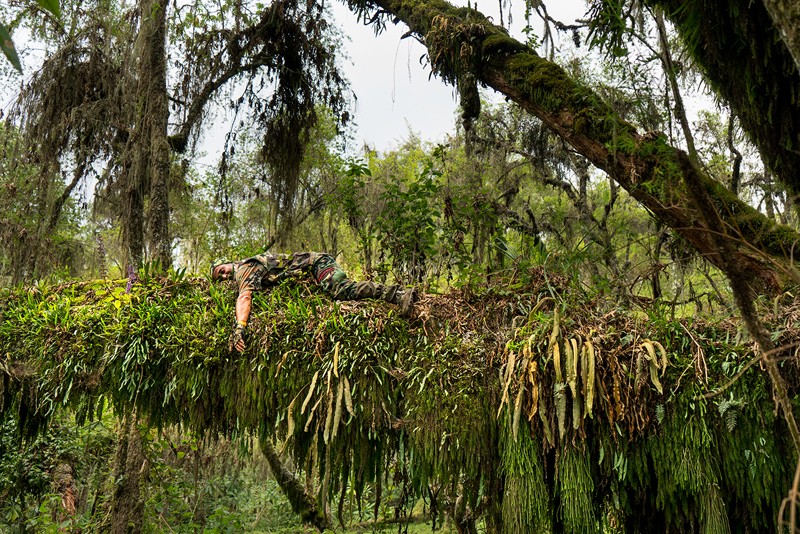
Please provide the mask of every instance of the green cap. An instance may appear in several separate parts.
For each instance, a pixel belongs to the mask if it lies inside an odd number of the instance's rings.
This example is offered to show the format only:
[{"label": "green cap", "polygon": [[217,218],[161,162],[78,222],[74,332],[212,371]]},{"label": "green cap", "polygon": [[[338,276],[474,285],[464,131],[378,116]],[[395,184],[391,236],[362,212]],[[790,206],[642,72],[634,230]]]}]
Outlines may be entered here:
[{"label": "green cap", "polygon": [[223,264],[231,263],[227,260],[216,260],[211,262],[210,271],[210,275],[213,281],[214,277],[214,272],[215,268]]}]

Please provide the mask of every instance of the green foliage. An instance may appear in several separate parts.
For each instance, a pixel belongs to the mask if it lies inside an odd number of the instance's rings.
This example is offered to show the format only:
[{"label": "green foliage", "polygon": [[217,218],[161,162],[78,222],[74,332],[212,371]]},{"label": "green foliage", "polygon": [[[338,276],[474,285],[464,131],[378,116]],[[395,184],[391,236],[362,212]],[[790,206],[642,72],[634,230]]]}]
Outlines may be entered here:
[{"label": "green foliage", "polygon": [[35,0],[39,6],[53,14],[56,17],[60,17],[61,15],[59,3],[59,0]]},{"label": "green foliage", "polygon": [[347,162],[345,170],[340,180],[337,188],[339,193],[337,200],[342,209],[347,215],[349,219],[350,225],[359,230],[363,225],[363,219],[365,215],[362,201],[364,192],[366,185],[365,179],[372,176],[370,168],[361,160],[352,160]]},{"label": "green foliage", "polygon": [[331,196],[329,202],[337,214],[342,214],[355,234],[357,242],[356,246],[359,256],[365,260],[365,270],[369,271],[373,268],[371,259],[374,237],[373,225],[367,212],[369,208],[364,201],[368,190],[368,180],[372,177],[372,173],[368,165],[362,160],[348,160],[339,178],[336,188],[336,194]]},{"label": "green foliage", "polygon": [[[257,298],[245,355],[231,352],[232,287],[209,286],[179,270],[160,280],[146,264],[139,284],[104,280],[51,286],[43,282],[3,293],[0,303],[0,412],[8,422],[4,439],[27,439],[31,447],[4,448],[3,473],[16,474],[24,464],[30,477],[4,478],[15,523],[54,521],[58,495],[48,492],[50,461],[65,455],[42,444],[66,411],[81,425],[97,425],[114,413],[140,412],[159,433],[145,436],[154,478],[148,496],[147,529],[234,531],[273,527],[246,520],[276,493],[249,466],[197,473],[219,449],[207,442],[219,433],[246,445],[252,437],[278,440],[321,503],[350,520],[368,503],[376,516],[408,516],[420,497],[447,508],[450,515],[468,511],[515,532],[589,532],[607,527],[643,532],[655,515],[672,531],[726,531],[729,516],[752,530],[774,530],[773,519],[792,456],[780,422],[770,415],[770,388],[754,369],[723,397],[702,398],[726,382],[753,356],[730,326],[675,320],[711,305],[725,300],[715,272],[688,271],[681,245],[634,202],[517,108],[481,104],[474,75],[484,63],[520,46],[465,7],[432,21],[425,36],[434,69],[459,87],[469,133],[432,148],[413,139],[395,152],[342,163],[329,147],[344,114],[341,89],[320,4],[308,7],[310,27],[285,16],[299,7],[282,3],[242,11],[223,1],[213,13],[198,5],[176,11],[168,43],[173,61],[195,65],[175,87],[173,117],[183,116],[220,67],[200,59],[268,61],[281,72],[272,98],[258,92],[258,78],[232,107],[249,112],[286,150],[263,152],[263,130],[231,133],[219,175],[174,163],[171,176],[174,238],[188,272],[204,272],[210,256],[245,257],[270,245],[283,250],[329,250],[366,274],[432,288],[461,287],[457,293],[423,299],[417,322],[406,322],[384,304],[334,303],[305,285],[285,285]],[[643,157],[651,179],[635,183],[638,197],[656,194],[666,207],[679,203],[682,188],[667,134],[638,136],[629,122],[653,132],[671,128],[671,117],[647,64],[606,66],[595,94],[569,80],[595,81],[596,72],[577,59],[565,70],[530,53],[509,65],[509,79],[522,78],[534,105],[553,112],[574,111],[574,132],[592,137],[615,155]],[[71,36],[99,25],[84,41],[102,43],[103,53],[80,47],[59,51],[68,68],[43,77],[27,101],[65,104],[34,117],[42,125],[69,125],[48,137],[35,128],[27,133],[59,154],[52,162],[93,169],[111,162],[103,180],[113,177],[126,117],[108,120],[106,111],[127,108],[104,96],[117,94],[128,24],[113,1],[91,24],[68,29]],[[47,220],[65,187],[62,176],[31,165],[4,131],[6,154],[0,177],[0,274],[12,282],[76,272],[89,240],[71,216]],[[590,40],[618,59],[647,31],[640,3],[593,1]],[[719,181],[729,173],[719,122],[706,116],[712,142],[704,162]],[[743,212],[742,225],[763,223],[763,235],[776,235],[764,221],[720,192],[720,213]],[[84,513],[69,526],[88,529],[100,520]],[[125,184],[102,182],[102,198],[112,198]],[[324,122],[314,100],[322,97],[334,109]],[[698,38],[698,19],[683,27],[691,44]],[[68,90],[97,79],[97,92]],[[108,220],[97,221],[98,235],[109,237]],[[108,431],[90,438],[110,449]],[[166,436],[178,425],[193,436]],[[116,216],[118,205],[111,201],[104,216]],[[797,371],[788,359],[783,369],[793,378]],[[776,250],[792,236],[765,244]],[[33,250],[37,261],[18,261]],[[292,62],[310,69],[286,69]]]},{"label": "green foliage", "polygon": [[[148,432],[143,440],[149,475],[143,489],[146,498],[144,532],[191,532],[226,533],[262,531],[297,531],[301,527],[275,482],[269,475],[265,460],[236,449],[236,445],[228,440],[191,438],[172,427],[163,433]],[[68,414],[59,415],[42,435],[30,441],[20,441],[14,419],[6,420],[0,428],[0,523],[3,532],[52,532],[64,529],[82,529],[86,531],[100,531],[108,528],[107,517],[114,480],[112,471],[117,437],[113,429],[115,417],[108,411],[102,419],[79,427]],[[75,497],[76,512],[72,516],[64,509],[64,501]]]},{"label": "green foliage", "polygon": [[47,435],[42,436],[26,447],[22,447],[12,421],[7,421],[0,428],[0,495],[4,495],[2,510],[0,510],[0,524],[6,529],[13,529],[20,523],[24,524],[28,519],[29,507],[36,509],[37,505],[50,490],[50,478],[48,472],[54,467],[53,463],[58,462],[63,451],[59,450],[64,442],[64,437],[57,425],[52,426]]},{"label": "green foliage", "polygon": [[23,70],[15,47],[8,29],[4,24],[0,24],[0,47],[9,62],[20,72]]},{"label": "green foliage", "polygon": [[435,170],[430,162],[426,162],[416,177],[406,184],[396,176],[385,184],[385,189],[381,196],[384,206],[377,219],[378,238],[382,249],[391,254],[391,267],[399,278],[407,282],[419,282],[423,280],[427,265],[437,253],[439,236],[438,225],[441,215],[433,204],[436,195],[441,187],[439,180],[441,173]]},{"label": "green foliage", "polygon": [[163,532],[167,526],[171,532],[190,533],[198,531],[217,534],[243,532],[266,531],[270,532],[279,529],[301,529],[299,518],[295,517],[275,481],[269,475],[263,458],[252,457],[249,453],[236,450],[235,444],[226,440],[203,440],[186,436],[171,430],[159,436],[152,435],[146,438],[151,483],[147,489],[145,532]]},{"label": "green foliage", "polygon": [[[60,413],[42,435],[30,440],[21,440],[14,419],[6,420],[0,430],[0,493],[5,497],[0,500],[0,524],[7,532],[42,532],[65,528],[97,528],[101,521],[106,501],[106,481],[109,474],[114,441],[113,435],[101,421],[85,426],[76,426],[73,418],[67,413]],[[70,516],[64,509],[64,502],[73,498],[79,501],[82,493],[86,500],[78,505],[78,515]]]}]

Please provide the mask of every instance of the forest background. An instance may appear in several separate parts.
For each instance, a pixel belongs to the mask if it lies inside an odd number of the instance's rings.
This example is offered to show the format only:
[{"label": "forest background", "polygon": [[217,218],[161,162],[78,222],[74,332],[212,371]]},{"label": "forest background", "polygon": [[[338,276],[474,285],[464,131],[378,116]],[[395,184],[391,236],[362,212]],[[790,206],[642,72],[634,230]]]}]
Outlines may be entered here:
[{"label": "forest background", "polygon": [[[474,310],[486,297],[530,298],[531,287],[546,287],[551,300],[526,311],[548,313],[542,332],[555,333],[567,304],[586,307],[585,324],[620,313],[637,325],[623,345],[642,349],[618,374],[650,402],[636,415],[639,432],[665,417],[666,353],[678,361],[677,349],[650,341],[650,328],[685,330],[694,347],[684,352],[710,422],[731,432],[747,406],[788,444],[747,448],[747,472],[786,487],[765,489],[765,517],[747,519],[767,531],[777,524],[781,499],[789,493],[800,438],[795,421],[794,249],[797,235],[798,79],[797,14],[765,2],[748,3],[591,1],[579,20],[556,21],[542,1],[526,3],[518,41],[505,36],[513,7],[502,2],[493,20],[440,2],[351,2],[347,8],[377,31],[402,20],[427,53],[422,61],[436,77],[456,88],[460,114],[451,133],[430,143],[411,132],[400,145],[380,151],[354,146],[353,101],[339,55],[343,37],[322,2],[221,2],[12,1],[0,8],[0,21],[18,49],[2,67],[9,87],[19,84],[0,130],[0,279],[4,288],[4,340],[30,334],[30,345],[4,341],[4,419],[0,441],[0,523],[18,531],[119,528],[132,523],[145,531],[294,531],[299,528],[255,444],[272,435],[201,432],[186,419],[179,425],[153,425],[116,405],[84,423],[79,409],[50,410],[37,432],[25,433],[25,390],[12,362],[27,358],[40,332],[10,313],[23,286],[54,295],[76,280],[148,281],[157,273],[179,282],[204,275],[212,259],[245,257],[260,251],[331,251],[355,278],[417,286],[429,298],[449,298]],[[391,463],[383,502],[380,481],[367,483],[366,500],[374,503],[372,529],[401,517],[435,527],[441,512],[454,530],[496,529],[490,506],[477,505],[489,490],[473,490],[464,474],[435,505],[436,484],[406,492],[400,463]],[[295,468],[330,525],[329,495],[340,491],[338,522],[351,526],[365,519],[361,509],[342,514],[348,486],[327,488],[324,461],[293,444]],[[589,522],[550,503],[551,522],[568,531],[632,529],[633,511],[604,497]],[[552,424],[565,442],[560,402],[567,387],[558,370]],[[729,502],[714,527],[736,531],[735,506]],[[121,477],[136,478],[133,505],[124,511]],[[584,403],[573,417],[577,436],[591,410],[584,384]],[[674,524],[709,530],[709,520],[675,515]],[[519,366],[506,346],[498,365],[503,377]],[[291,415],[274,422],[287,444],[295,428]],[[726,501],[718,489],[702,491],[705,509]],[[505,380],[517,405],[528,403],[525,388]],[[760,376],[759,386],[728,387],[746,373]],[[148,474],[125,471],[129,458],[144,458]],[[517,339],[520,324],[511,319],[497,339]],[[496,512],[506,525],[543,524]],[[587,348],[600,328],[598,322],[579,337]],[[769,418],[762,407],[772,399],[781,418]],[[622,456],[614,455],[612,471],[620,477]],[[510,492],[513,478],[508,472],[501,487]],[[192,280],[199,294],[206,291],[203,280]],[[709,27],[707,10],[721,13]],[[582,398],[570,382],[570,399]]]}]

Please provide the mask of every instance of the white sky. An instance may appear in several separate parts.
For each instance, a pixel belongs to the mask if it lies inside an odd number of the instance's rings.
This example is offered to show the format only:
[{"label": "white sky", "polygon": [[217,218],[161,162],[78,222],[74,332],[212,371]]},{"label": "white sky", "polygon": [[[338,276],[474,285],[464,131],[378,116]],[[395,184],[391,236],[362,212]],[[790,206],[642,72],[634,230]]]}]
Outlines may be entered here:
[{"label": "white sky", "polygon": [[[423,140],[434,142],[444,141],[446,134],[454,132],[458,105],[456,92],[453,87],[445,84],[437,78],[430,78],[430,69],[419,62],[426,49],[413,38],[400,39],[408,28],[403,24],[387,27],[386,31],[376,37],[373,28],[364,26],[356,21],[356,16],[341,3],[333,2],[332,9],[335,17],[348,39],[344,45],[350,60],[344,64],[344,70],[358,99],[354,115],[356,130],[354,147],[358,152],[365,143],[382,152],[398,146],[409,137],[409,130],[418,134]],[[550,16],[569,24],[586,12],[586,0],[551,0],[545,2]],[[520,39],[519,31],[524,25],[524,0],[512,0],[512,34]],[[476,8],[499,24],[499,3],[494,1],[484,6],[477,4]],[[466,0],[450,0],[455,5],[467,5]]]}]

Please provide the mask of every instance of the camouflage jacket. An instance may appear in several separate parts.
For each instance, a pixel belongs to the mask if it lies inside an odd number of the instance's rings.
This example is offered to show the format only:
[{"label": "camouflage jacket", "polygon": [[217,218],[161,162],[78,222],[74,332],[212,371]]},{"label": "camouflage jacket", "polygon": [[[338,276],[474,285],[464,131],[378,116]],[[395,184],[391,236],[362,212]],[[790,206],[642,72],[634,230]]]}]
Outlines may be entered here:
[{"label": "camouflage jacket", "polygon": [[300,252],[292,254],[277,254],[263,253],[245,259],[234,264],[234,278],[240,291],[255,291],[279,283],[288,278],[308,273],[319,260],[330,255],[316,252]]}]

